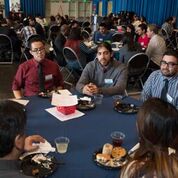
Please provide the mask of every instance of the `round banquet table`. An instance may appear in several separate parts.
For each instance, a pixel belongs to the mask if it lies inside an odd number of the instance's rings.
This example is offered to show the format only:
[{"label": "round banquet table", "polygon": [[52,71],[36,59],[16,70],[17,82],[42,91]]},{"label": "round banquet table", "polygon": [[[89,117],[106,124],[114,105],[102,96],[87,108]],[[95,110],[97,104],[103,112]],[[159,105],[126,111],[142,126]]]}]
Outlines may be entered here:
[{"label": "round banquet table", "polygon": [[[138,142],[138,138],[136,130],[136,114],[121,114],[117,112],[113,109],[113,101],[112,97],[103,98],[103,101],[101,105],[96,105],[95,109],[88,111],[82,111],[86,114],[84,116],[63,122],[59,120],[46,111],[45,109],[52,107],[50,101],[50,99],[46,99],[37,97],[32,97],[28,98],[31,101],[26,105],[27,113],[27,126],[26,130],[27,134],[39,134],[46,138],[54,147],[54,139],[59,136],[67,136],[70,140],[70,141],[67,153],[63,154],[55,153],[50,153],[55,156],[59,162],[64,162],[64,165],[59,165],[57,170],[49,177],[54,178],[118,178],[120,173],[120,169],[116,170],[109,170],[99,166],[95,164],[92,156],[94,152],[100,148],[106,143],[111,143],[110,133],[115,130],[122,131],[126,136],[122,146],[129,150]],[[137,105],[141,104],[136,100],[128,97],[123,100]]]}]

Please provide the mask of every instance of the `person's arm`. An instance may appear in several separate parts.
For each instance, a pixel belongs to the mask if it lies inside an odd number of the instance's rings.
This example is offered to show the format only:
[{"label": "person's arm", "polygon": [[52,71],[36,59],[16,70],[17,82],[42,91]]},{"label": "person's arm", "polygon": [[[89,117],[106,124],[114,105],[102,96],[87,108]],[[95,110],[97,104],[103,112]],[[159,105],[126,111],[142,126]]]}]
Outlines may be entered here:
[{"label": "person's arm", "polygon": [[85,89],[89,90],[87,89],[89,88],[86,88],[84,89],[85,86],[90,83],[90,76],[89,76],[91,72],[92,74],[93,69],[92,71],[92,66],[89,62],[89,64],[87,64],[83,71],[79,80],[76,85],[76,90],[81,93],[83,93],[83,88],[85,93]]},{"label": "person's arm", "polygon": [[122,68],[120,69],[118,69],[117,79],[116,79],[117,81],[115,85],[110,87],[105,87],[99,88],[99,90],[102,94],[107,95],[123,94],[124,94],[126,88],[127,82],[128,73],[127,68],[124,64],[122,64]]},{"label": "person's arm", "polygon": [[148,78],[143,87],[143,89],[141,93],[141,99],[140,97],[141,101],[145,102],[143,101],[145,101],[149,98],[152,97],[151,89],[152,85],[153,77],[152,78],[153,74],[153,72]]},{"label": "person's arm", "polygon": [[23,75],[23,67],[20,65],[14,78],[12,85],[12,90],[15,98],[18,99],[19,99],[23,97],[23,93],[22,91],[23,87],[21,86],[23,86],[25,81],[24,82]]},{"label": "person's arm", "polygon": [[13,90],[14,97],[17,99],[19,99],[23,97],[22,91],[20,90]]}]

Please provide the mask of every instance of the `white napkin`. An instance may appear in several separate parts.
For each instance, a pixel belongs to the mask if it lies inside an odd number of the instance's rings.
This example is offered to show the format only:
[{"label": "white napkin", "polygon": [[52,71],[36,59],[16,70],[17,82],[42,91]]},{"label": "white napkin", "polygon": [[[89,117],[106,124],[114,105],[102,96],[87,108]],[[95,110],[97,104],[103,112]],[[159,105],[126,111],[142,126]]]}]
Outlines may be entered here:
[{"label": "white napkin", "polygon": [[52,147],[50,143],[46,140],[45,141],[43,144],[42,142],[38,143],[33,143],[33,145],[38,145],[39,147],[37,150],[29,152],[26,152],[19,158],[22,159],[27,156],[33,154],[37,153],[41,153],[48,154],[50,152],[55,152],[56,148]]},{"label": "white napkin", "polygon": [[11,99],[9,100],[14,101],[25,106],[29,103],[29,100],[17,99]]},{"label": "white napkin", "polygon": [[85,115],[85,114],[77,110],[75,111],[76,112],[68,115],[65,115],[59,112],[56,107],[53,107],[45,110],[48,112],[59,120],[61,121],[65,121],[80,117],[84,115]]},{"label": "white napkin", "polygon": [[68,96],[73,94],[69,91],[70,90],[64,89],[62,90],[58,90],[58,92],[62,95],[68,95]]},{"label": "white napkin", "polygon": [[91,102],[91,98],[89,97],[88,97],[84,96],[86,97],[81,97],[80,100],[88,101]]},{"label": "white napkin", "polygon": [[53,93],[52,98],[51,104],[55,106],[73,106],[78,104],[77,95],[64,95]]}]

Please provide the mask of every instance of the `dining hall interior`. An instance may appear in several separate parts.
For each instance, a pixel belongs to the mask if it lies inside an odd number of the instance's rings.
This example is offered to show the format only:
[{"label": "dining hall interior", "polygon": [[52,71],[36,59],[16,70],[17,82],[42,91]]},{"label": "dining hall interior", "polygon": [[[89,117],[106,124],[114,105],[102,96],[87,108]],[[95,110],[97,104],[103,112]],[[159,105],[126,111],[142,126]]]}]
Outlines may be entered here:
[{"label": "dining hall interior", "polygon": [[[25,178],[26,176],[60,178],[118,178],[147,177],[178,177],[178,170],[168,168],[178,166],[177,155],[177,145],[178,135],[176,127],[178,123],[176,119],[178,115],[178,8],[178,0],[67,0],[0,0],[0,144],[0,177],[14,177]],[[166,171],[159,171],[158,164],[161,169]],[[17,168],[15,160],[19,163]],[[23,139],[18,140],[23,134]]]}]

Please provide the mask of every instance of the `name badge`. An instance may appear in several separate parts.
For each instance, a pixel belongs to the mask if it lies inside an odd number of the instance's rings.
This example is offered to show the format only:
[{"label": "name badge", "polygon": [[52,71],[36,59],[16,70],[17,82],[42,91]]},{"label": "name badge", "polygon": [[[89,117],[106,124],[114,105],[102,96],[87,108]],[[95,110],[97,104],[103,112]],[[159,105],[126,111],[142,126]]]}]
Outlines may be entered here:
[{"label": "name badge", "polygon": [[104,83],[107,84],[113,84],[113,79],[104,79]]},{"label": "name badge", "polygon": [[173,99],[167,92],[166,98],[167,96],[167,101],[170,103],[174,102],[173,101]]},{"label": "name badge", "polygon": [[48,81],[52,79],[52,77],[53,79],[52,74],[47,75],[45,77],[45,81]]}]

